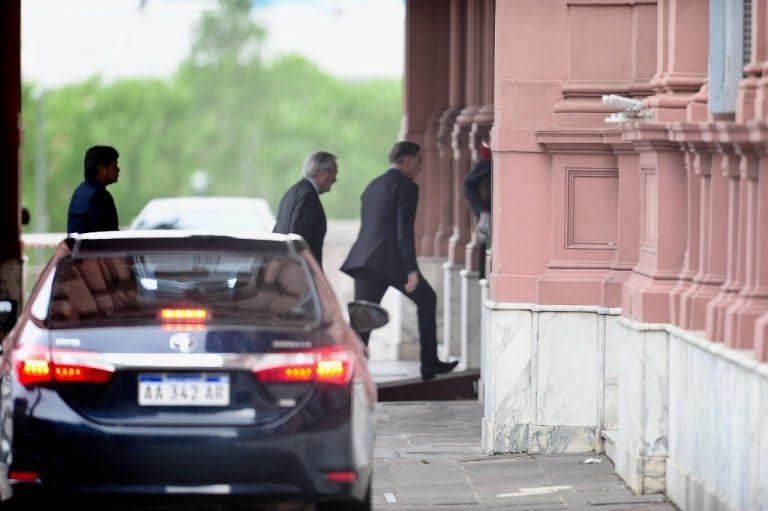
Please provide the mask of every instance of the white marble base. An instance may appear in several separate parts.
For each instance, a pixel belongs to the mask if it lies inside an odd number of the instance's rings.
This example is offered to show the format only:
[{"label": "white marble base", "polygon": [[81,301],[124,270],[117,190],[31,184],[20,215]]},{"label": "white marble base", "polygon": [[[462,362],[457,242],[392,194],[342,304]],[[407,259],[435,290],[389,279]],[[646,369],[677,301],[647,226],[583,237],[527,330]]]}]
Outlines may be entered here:
[{"label": "white marble base", "polygon": [[642,455],[630,449],[617,440],[612,446],[610,458],[614,464],[615,471],[635,493],[663,493],[665,488],[665,470],[666,456],[661,455],[657,456]]},{"label": "white marble base", "polygon": [[481,318],[482,302],[481,297],[482,291],[479,284],[479,273],[465,270],[460,271],[461,285],[461,310],[460,369],[479,368],[481,363]]},{"label": "white marble base", "polygon": [[555,426],[540,426],[530,425],[528,429],[528,452],[532,454],[555,453],[583,453],[596,451],[596,440],[599,436],[599,430],[591,427]]},{"label": "white marble base", "polygon": [[460,358],[461,354],[461,317],[462,311],[461,274],[462,266],[446,262],[443,266],[443,298],[442,302],[443,318],[443,351],[440,355],[442,359]]},{"label": "white marble base", "polygon": [[614,464],[616,473],[637,493],[665,493],[683,511],[768,511],[768,363],[757,363],[751,350],[734,350],[708,341],[698,332],[685,331],[671,325],[638,323],[618,315],[618,310],[593,307],[558,307],[529,304],[500,304],[484,300],[481,357],[483,400],[482,448],[486,452],[529,452],[533,453],[605,451]]},{"label": "white marble base", "polygon": [[619,426],[611,456],[617,473],[637,493],[664,492],[683,511],[768,510],[768,425],[768,364],[755,362],[750,350],[739,351],[705,340],[700,333],[687,331],[668,325],[642,324],[622,318],[619,323],[624,332],[621,339],[619,385]]},{"label": "white marble base", "polygon": [[[488,358],[490,351],[488,348],[491,328],[490,327],[490,310],[486,305],[488,298],[488,283],[487,279],[481,279],[478,284],[480,289],[481,303],[481,316],[480,320],[481,324],[480,339],[480,367],[488,367]],[[482,369],[478,379],[478,400],[482,405],[485,401],[485,380]]]},{"label": "white marble base", "polygon": [[[738,511],[742,508],[731,507],[709,487],[685,469],[671,460],[667,459],[667,483],[666,494],[676,504],[678,508],[684,511]],[[756,507],[752,507],[747,509],[764,510],[766,506],[760,507],[758,503]]]},{"label": "white marble base", "polygon": [[598,428],[563,426],[543,426],[527,424],[496,423],[488,421],[484,416],[482,426],[482,448],[487,454],[498,453],[513,453],[526,452],[534,454],[599,452],[599,432]]},{"label": "white marble base", "polygon": [[669,327],[669,466],[672,473],[667,482],[667,492],[682,510],[719,509],[768,511],[768,363],[756,363],[751,350],[734,350],[705,340],[695,333]]},{"label": "white marble base", "polygon": [[606,340],[606,335],[618,332],[616,328],[606,326],[618,320],[618,310],[598,307],[544,306],[529,304],[497,304],[486,302],[490,333],[484,342],[487,349],[483,356],[484,416],[483,447],[486,452],[535,452],[545,453],[590,452],[600,449],[601,439],[597,433],[605,424],[604,411],[613,409],[613,405],[605,406],[606,367],[614,363],[605,361],[606,346],[615,346],[616,339]]},{"label": "white marble base", "polygon": [[615,459],[615,447],[616,443],[615,439],[616,437],[617,431],[613,430],[601,430],[600,435],[601,433],[602,441],[601,449],[597,451],[605,454],[611,460]]},{"label": "white marble base", "polygon": [[664,461],[668,451],[668,349],[668,335],[662,326],[644,325],[623,318],[619,321],[621,336],[621,345],[618,351],[619,384],[618,401],[618,433],[615,446],[616,456],[614,461],[616,472],[637,493],[655,493],[664,491]]},{"label": "white marble base", "polygon": [[620,371],[618,362],[619,353],[621,349],[621,328],[618,321],[615,318],[609,321],[604,321],[605,333],[602,337],[605,341],[604,347],[605,351],[603,371],[604,379],[602,386],[603,393],[601,402],[602,406],[602,410],[601,414],[603,421],[601,428],[604,430],[618,430],[618,424],[619,375]]}]

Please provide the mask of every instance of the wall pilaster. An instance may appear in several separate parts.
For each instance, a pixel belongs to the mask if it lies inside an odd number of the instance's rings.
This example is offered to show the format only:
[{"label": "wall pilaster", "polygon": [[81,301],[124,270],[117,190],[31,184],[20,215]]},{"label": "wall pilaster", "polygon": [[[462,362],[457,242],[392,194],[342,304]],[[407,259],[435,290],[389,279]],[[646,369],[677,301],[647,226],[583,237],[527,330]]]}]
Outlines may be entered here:
[{"label": "wall pilaster", "polygon": [[437,151],[439,166],[438,171],[439,179],[437,183],[438,189],[432,191],[437,193],[439,205],[439,219],[437,229],[434,235],[434,255],[443,258],[448,258],[450,238],[453,232],[453,209],[454,205],[453,188],[453,168],[452,129],[460,110],[456,109],[448,109],[443,112],[438,125],[437,138]]},{"label": "wall pilaster", "polygon": [[644,101],[645,106],[654,109],[656,122],[673,122],[686,120],[687,108],[692,98],[701,88],[707,79],[708,56],[709,12],[700,2],[688,0],[659,0],[657,14],[657,71],[650,83],[656,93]]},{"label": "wall pilaster", "polygon": [[684,157],[677,144],[669,140],[668,129],[665,125],[640,123],[624,135],[634,142],[640,157],[640,246],[638,263],[623,289],[622,302],[623,314],[629,318],[650,322],[670,322],[672,306],[671,294],[677,283],[678,276],[683,269],[684,259],[687,242],[687,223],[679,220],[685,219],[688,211],[687,184]]},{"label": "wall pilaster", "polygon": [[[439,195],[434,193],[420,194],[420,200],[418,211],[422,221],[417,223],[417,228],[415,233],[419,255],[423,257],[435,257],[435,245],[434,240],[440,224],[440,206]],[[439,190],[441,185],[439,150],[438,145],[438,134],[441,111],[434,111],[427,122],[422,152],[423,160],[422,166],[424,170],[423,186],[426,191]]]},{"label": "wall pilaster", "polygon": [[725,214],[727,201],[726,184],[720,168],[720,156],[711,144],[696,146],[692,145],[693,149],[692,164],[694,173],[698,178],[698,190],[692,190],[700,196],[699,219],[699,243],[698,272],[693,276],[691,285],[681,296],[679,327],[694,330],[704,330],[706,325],[706,311],[707,303],[715,298],[724,280],[725,268],[725,243],[726,229]]},{"label": "wall pilaster", "polygon": [[693,285],[692,279],[698,273],[699,263],[700,230],[699,226],[700,214],[700,193],[699,176],[695,174],[693,162],[695,156],[689,148],[682,146],[685,167],[686,191],[687,201],[686,224],[687,228],[686,237],[687,242],[684,253],[682,270],[677,278],[677,282],[671,292],[671,298],[670,322],[678,326],[682,326],[688,321],[683,311],[683,297]]},{"label": "wall pilaster", "polygon": [[727,221],[725,246],[726,250],[726,270],[725,279],[717,295],[707,306],[707,314],[705,327],[707,338],[715,342],[723,342],[725,337],[725,314],[728,308],[736,301],[737,295],[743,284],[739,271],[744,267],[738,264],[739,256],[739,245],[741,236],[739,232],[739,221],[740,201],[742,185],[738,168],[738,158],[733,149],[728,145],[724,145],[719,149],[722,153],[721,166],[723,174],[727,181]]},{"label": "wall pilaster", "polygon": [[[759,237],[760,230],[767,231],[764,226],[759,225],[760,198],[759,193],[759,162],[766,159],[763,148],[737,142],[736,147],[740,157],[739,177],[744,186],[740,188],[743,194],[740,200],[740,233],[743,237],[739,244],[739,262],[743,267],[743,284],[734,303],[725,311],[724,338],[727,345],[737,349],[752,349],[754,341],[754,324],[757,318],[768,309],[768,281],[761,277],[759,268],[761,248]],[[733,134],[744,141],[749,136],[746,130]],[[768,254],[763,252],[763,257]]]}]

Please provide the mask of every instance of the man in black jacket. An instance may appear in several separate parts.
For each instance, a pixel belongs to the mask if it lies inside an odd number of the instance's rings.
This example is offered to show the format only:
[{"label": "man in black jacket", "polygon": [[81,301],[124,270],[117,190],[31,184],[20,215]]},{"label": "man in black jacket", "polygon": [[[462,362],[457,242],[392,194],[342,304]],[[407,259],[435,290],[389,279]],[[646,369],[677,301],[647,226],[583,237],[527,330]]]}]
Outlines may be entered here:
[{"label": "man in black jacket", "polygon": [[[414,225],[419,192],[414,180],[420,170],[422,159],[420,145],[409,141],[402,141],[395,144],[389,154],[390,169],[371,181],[361,196],[361,223],[359,234],[340,270],[354,278],[354,299],[379,303],[390,285],[399,290],[415,303],[417,307],[422,379],[429,380],[437,374],[451,372],[459,362],[441,362],[437,355],[436,320],[437,295],[420,272],[416,259]],[[370,334],[359,334],[367,347]]]},{"label": "man in black jacket", "polygon": [[470,208],[474,214],[477,221],[476,226],[476,237],[480,245],[480,262],[479,275],[481,279],[485,278],[485,258],[490,236],[491,178],[492,171],[491,164],[491,151],[487,143],[484,139],[481,143],[478,160],[463,179],[463,192]]},{"label": "man in black jacket", "polygon": [[118,163],[119,152],[111,146],[98,145],[89,148],[85,153],[84,162],[84,180],[73,192],[68,209],[67,228],[67,233],[82,233],[102,231],[118,230],[118,217],[116,207],[112,196],[106,187],[117,181],[120,170]]},{"label": "man in black jacket", "polygon": [[327,221],[319,195],[328,191],[335,182],[338,171],[337,158],[333,154],[323,151],[319,151],[309,155],[304,162],[302,173],[302,179],[287,190],[280,202],[275,226],[272,232],[285,234],[290,233],[298,234],[305,238],[313,255],[321,267],[324,238],[327,230]]}]

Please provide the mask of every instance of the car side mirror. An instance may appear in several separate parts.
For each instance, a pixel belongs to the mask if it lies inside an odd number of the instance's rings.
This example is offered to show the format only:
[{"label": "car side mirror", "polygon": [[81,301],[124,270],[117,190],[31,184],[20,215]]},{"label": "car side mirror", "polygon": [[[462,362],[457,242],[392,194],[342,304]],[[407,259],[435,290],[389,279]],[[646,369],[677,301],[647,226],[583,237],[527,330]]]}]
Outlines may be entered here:
[{"label": "car side mirror", "polygon": [[0,301],[0,331],[4,332],[8,332],[12,329],[16,322],[18,313],[18,302],[15,300],[5,299]]},{"label": "car side mirror", "polygon": [[378,304],[366,301],[357,300],[348,303],[348,308],[350,323],[353,328],[359,333],[367,333],[388,323],[389,319],[388,312]]}]

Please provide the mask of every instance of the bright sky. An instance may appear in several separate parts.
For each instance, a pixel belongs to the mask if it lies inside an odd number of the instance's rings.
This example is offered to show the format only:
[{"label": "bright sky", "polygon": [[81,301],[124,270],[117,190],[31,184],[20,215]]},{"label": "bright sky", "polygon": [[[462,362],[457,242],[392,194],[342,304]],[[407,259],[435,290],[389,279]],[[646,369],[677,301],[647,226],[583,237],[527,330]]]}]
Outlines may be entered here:
[{"label": "bright sky", "polygon": [[[108,80],[124,77],[161,77],[171,75],[180,61],[187,57],[191,40],[191,29],[203,11],[216,5],[212,0],[23,0],[22,5],[22,73],[25,80],[32,80],[43,86],[53,86],[80,81],[98,73]],[[264,54],[268,57],[289,51],[301,53],[326,71],[342,78],[364,78],[375,77],[398,78],[402,75],[404,54],[404,0],[273,0],[269,5],[256,7],[251,14],[269,32]]]}]

